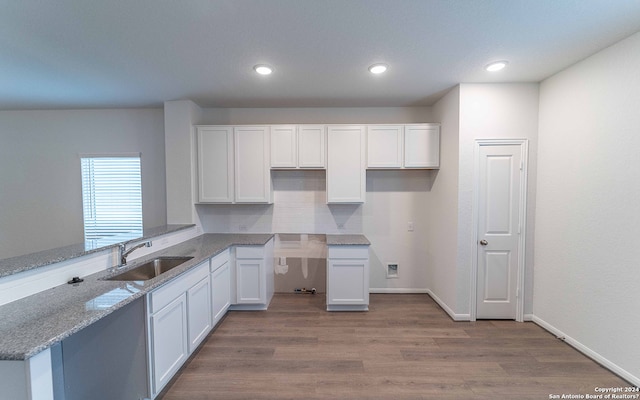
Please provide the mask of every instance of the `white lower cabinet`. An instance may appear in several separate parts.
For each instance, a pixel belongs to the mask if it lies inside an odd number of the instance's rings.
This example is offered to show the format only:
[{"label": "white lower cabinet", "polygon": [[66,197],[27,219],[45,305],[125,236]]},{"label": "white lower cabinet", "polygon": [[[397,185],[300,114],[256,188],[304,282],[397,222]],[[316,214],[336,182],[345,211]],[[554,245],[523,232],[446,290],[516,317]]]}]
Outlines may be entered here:
[{"label": "white lower cabinet", "polygon": [[274,281],[273,238],[263,246],[235,246],[235,265],[233,261],[232,252],[228,249],[177,277],[147,295],[147,331],[149,379],[149,389],[152,399],[156,397],[224,315],[229,308],[253,310],[266,309],[273,295]]},{"label": "white lower cabinet", "polygon": [[212,327],[211,318],[211,306],[210,302],[211,290],[210,276],[206,276],[197,284],[187,291],[187,307],[188,313],[187,317],[188,323],[189,349],[189,353],[193,352],[204,339],[210,331]]},{"label": "white lower cabinet", "polygon": [[147,295],[149,364],[150,370],[150,390],[153,398],[161,391],[187,359],[189,355],[204,338],[211,328],[210,284],[209,279],[209,259],[157,289]]},{"label": "white lower cabinet", "polygon": [[326,298],[328,311],[367,311],[369,302],[369,250],[368,246],[356,245],[351,246],[328,246],[327,267],[327,294]]},{"label": "white lower cabinet", "polygon": [[273,239],[263,246],[237,246],[235,249],[235,278],[236,282],[235,291],[235,300],[233,304],[233,309],[238,310],[260,310],[267,309],[274,292],[274,278]]},{"label": "white lower cabinet", "polygon": [[162,309],[150,317],[151,344],[152,364],[152,392],[154,395],[160,392],[161,390],[177,371],[188,357],[187,334],[187,330],[186,295],[183,293]]},{"label": "white lower cabinet", "polygon": [[212,292],[211,299],[212,326],[215,326],[225,314],[231,303],[231,275],[229,250],[225,250],[224,252],[211,259],[210,275],[211,279]]}]

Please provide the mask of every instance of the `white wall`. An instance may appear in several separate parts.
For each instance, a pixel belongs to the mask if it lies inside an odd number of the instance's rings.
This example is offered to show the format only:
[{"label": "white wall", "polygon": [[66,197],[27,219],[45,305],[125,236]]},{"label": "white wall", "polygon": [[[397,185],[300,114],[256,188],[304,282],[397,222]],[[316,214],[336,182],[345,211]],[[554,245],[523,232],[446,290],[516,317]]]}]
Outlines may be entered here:
[{"label": "white wall", "polygon": [[[380,291],[427,290],[427,267],[424,242],[428,229],[425,204],[435,175],[435,171],[367,171],[367,196],[365,205],[326,205],[325,183],[326,175],[324,171],[273,171],[274,205],[198,205],[196,210],[205,232],[228,232],[361,233],[365,234],[372,243],[371,262],[371,287]],[[209,124],[353,123],[400,123],[433,122],[430,107],[407,107],[403,108],[301,108],[279,109],[203,109],[202,123]],[[386,279],[385,262],[396,262],[400,264],[398,279]],[[408,221],[414,222],[415,232],[407,232]]]},{"label": "white wall", "polygon": [[542,82],[540,93],[540,120],[535,250],[534,313],[538,321],[558,330],[578,345],[590,350],[595,357],[635,384],[640,384],[640,289],[640,130],[640,32]]},{"label": "white wall", "polygon": [[94,153],[124,153],[141,152],[144,227],[151,227],[166,224],[166,202],[163,127],[163,114],[161,109],[104,109],[100,110],[60,110],[0,111],[0,258],[4,258],[83,242],[83,225],[80,162],[79,154]]},{"label": "white wall", "polygon": [[451,307],[455,307],[456,303],[457,269],[457,253],[458,197],[459,149],[460,109],[460,88],[458,85],[434,105],[434,118],[441,123],[441,167],[434,182],[430,195],[427,208],[428,224],[430,228],[427,233],[425,243],[429,265],[429,275],[428,279],[430,292],[449,313],[455,313]]},{"label": "white wall", "polygon": [[470,314],[470,276],[472,261],[474,256],[472,215],[474,154],[475,139],[505,139],[516,138],[529,140],[529,158],[528,175],[529,179],[527,213],[527,228],[524,314],[530,314],[532,310],[532,285],[535,203],[536,205],[536,172],[538,121],[538,106],[539,84],[460,84],[460,126],[459,149],[458,214],[457,289],[455,309],[458,314]]},{"label": "white wall", "polygon": [[203,109],[202,119],[205,124],[235,125],[246,124],[311,124],[316,123],[326,124],[389,123],[422,122],[434,122],[430,120],[431,107],[364,107],[348,108],[343,108],[207,108]]},{"label": "white wall", "polygon": [[202,111],[199,106],[189,100],[177,100],[164,102],[164,130],[166,174],[167,206],[167,224],[186,224],[195,223],[193,212],[195,172],[194,167],[191,162],[194,143],[194,138],[192,134],[193,125],[198,124]]}]

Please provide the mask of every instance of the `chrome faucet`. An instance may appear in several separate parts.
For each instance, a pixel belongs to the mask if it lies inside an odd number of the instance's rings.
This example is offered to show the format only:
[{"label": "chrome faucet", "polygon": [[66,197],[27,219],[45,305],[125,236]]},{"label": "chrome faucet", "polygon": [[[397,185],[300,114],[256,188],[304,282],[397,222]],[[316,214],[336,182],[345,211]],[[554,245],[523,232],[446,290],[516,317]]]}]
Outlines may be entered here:
[{"label": "chrome faucet", "polygon": [[127,250],[126,248],[126,244],[124,243],[119,245],[119,250],[120,266],[125,266],[127,262],[127,256],[134,251],[139,248],[144,247],[151,247],[153,242],[149,241],[145,241],[147,242],[140,243],[133,247]]}]

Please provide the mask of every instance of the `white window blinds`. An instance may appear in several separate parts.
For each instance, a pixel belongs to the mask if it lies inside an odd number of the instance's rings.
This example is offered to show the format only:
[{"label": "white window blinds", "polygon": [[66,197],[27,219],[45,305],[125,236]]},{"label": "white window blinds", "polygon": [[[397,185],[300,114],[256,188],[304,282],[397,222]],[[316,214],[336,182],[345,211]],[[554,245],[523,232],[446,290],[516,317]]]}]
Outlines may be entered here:
[{"label": "white window blinds", "polygon": [[81,157],[84,225],[85,241],[95,241],[102,242],[106,245],[116,242],[124,241],[142,236],[143,223],[142,216],[142,201],[140,157],[85,157]]}]

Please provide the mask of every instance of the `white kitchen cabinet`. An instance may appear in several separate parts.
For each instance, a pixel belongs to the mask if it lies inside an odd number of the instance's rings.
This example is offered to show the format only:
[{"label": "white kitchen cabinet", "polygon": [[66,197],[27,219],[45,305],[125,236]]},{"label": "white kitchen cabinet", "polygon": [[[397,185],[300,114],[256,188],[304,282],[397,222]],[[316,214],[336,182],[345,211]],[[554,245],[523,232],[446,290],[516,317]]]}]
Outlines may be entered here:
[{"label": "white kitchen cabinet", "polygon": [[326,167],[325,158],[325,129],[324,125],[275,125],[271,127],[271,168],[278,169],[293,169],[298,168],[323,169]]},{"label": "white kitchen cabinet", "polygon": [[369,302],[369,250],[368,246],[356,245],[348,246],[328,246],[327,259],[327,293],[326,297],[327,307],[327,311],[367,311]]},{"label": "white kitchen cabinet", "polygon": [[234,302],[232,308],[236,310],[262,310],[267,309],[274,292],[274,281],[273,238],[268,243],[263,246],[237,246],[235,249],[235,265],[236,293]]},{"label": "white kitchen cabinet", "polygon": [[233,144],[233,128],[228,126],[201,126],[196,129],[197,144],[198,188],[198,201],[202,203],[231,203],[234,201]]},{"label": "white kitchen cabinet", "polygon": [[235,179],[235,203],[272,203],[272,195],[270,171],[270,142],[269,127],[265,126],[242,126],[233,128],[234,133]]},{"label": "white kitchen cabinet", "polygon": [[382,169],[417,168],[426,169],[439,168],[439,126],[434,124],[410,124],[408,125],[368,125],[367,130],[367,168],[376,169]]},{"label": "white kitchen cabinet", "polygon": [[440,147],[440,127],[437,125],[423,124],[416,124],[412,125],[405,125],[404,140],[404,168],[439,168],[440,160],[439,161]]},{"label": "white kitchen cabinet", "polygon": [[296,168],[298,164],[297,139],[297,127],[292,125],[276,125],[271,127],[271,168]]},{"label": "white kitchen cabinet", "polygon": [[209,259],[182,275],[153,291],[147,295],[148,333],[148,349],[150,372],[149,376],[152,397],[158,394],[183,364],[191,353],[211,329],[211,314],[209,284]]},{"label": "white kitchen cabinet", "polygon": [[187,327],[186,294],[183,293],[159,311],[153,314],[150,318],[151,344],[150,342],[152,358],[152,392],[154,396],[159,393],[186,360],[188,356],[187,335]]},{"label": "white kitchen cabinet", "polygon": [[371,125],[367,127],[367,168],[401,168],[403,165],[403,149],[404,129],[404,125]]},{"label": "white kitchen cabinet", "polygon": [[197,150],[198,203],[272,203],[272,196],[270,169],[270,158],[269,127],[263,126],[197,126],[196,130]]},{"label": "white kitchen cabinet", "polygon": [[298,166],[301,168],[318,168],[322,169],[326,168],[325,154],[326,154],[325,140],[326,134],[324,125],[300,125],[298,128]]},{"label": "white kitchen cabinet", "polygon": [[261,258],[252,258],[246,259],[237,257],[236,261],[237,285],[237,304],[253,304],[266,302],[266,288],[265,281],[263,277],[264,273],[264,260]]},{"label": "white kitchen cabinet", "polygon": [[210,274],[211,278],[212,292],[211,298],[212,326],[214,326],[223,318],[231,303],[231,271],[230,266],[229,249],[211,259]]},{"label": "white kitchen cabinet", "polygon": [[188,325],[189,353],[193,352],[204,339],[212,328],[211,317],[211,283],[208,275],[187,291],[187,307],[188,313],[187,317]]},{"label": "white kitchen cabinet", "polygon": [[326,177],[327,193],[327,203],[364,203],[366,194],[365,127],[358,125],[328,126],[327,137],[327,173]]}]

